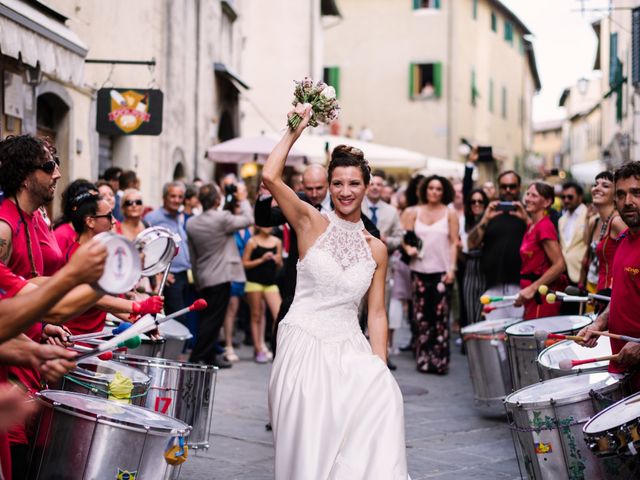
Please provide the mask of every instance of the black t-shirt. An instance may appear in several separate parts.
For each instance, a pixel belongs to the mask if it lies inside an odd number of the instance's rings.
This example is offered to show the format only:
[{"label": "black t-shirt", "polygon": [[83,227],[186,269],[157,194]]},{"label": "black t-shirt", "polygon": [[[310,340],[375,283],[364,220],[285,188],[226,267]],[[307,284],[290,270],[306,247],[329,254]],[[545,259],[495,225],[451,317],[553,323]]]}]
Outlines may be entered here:
[{"label": "black t-shirt", "polygon": [[503,284],[519,284],[521,264],[519,251],[526,228],[526,224],[518,218],[507,213],[503,213],[489,222],[486,229],[483,242],[481,265],[487,281],[487,287]]}]

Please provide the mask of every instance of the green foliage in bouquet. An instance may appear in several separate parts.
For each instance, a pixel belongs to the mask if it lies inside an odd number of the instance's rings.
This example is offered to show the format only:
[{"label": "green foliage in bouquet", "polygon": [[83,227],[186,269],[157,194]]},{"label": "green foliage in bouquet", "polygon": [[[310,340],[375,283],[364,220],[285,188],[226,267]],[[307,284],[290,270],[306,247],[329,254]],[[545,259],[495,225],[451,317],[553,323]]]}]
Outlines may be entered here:
[{"label": "green foliage in bouquet", "polygon": [[[302,81],[294,81],[295,85],[294,96],[292,103],[295,107],[298,103],[303,104],[309,103],[312,107],[309,125],[316,128],[320,123],[328,124],[337,119],[340,113],[340,109],[336,97],[336,93],[334,88],[321,81],[314,84],[313,80],[309,77],[305,77]],[[295,113],[288,118],[288,125],[293,131],[299,126],[302,119],[299,115]]]}]

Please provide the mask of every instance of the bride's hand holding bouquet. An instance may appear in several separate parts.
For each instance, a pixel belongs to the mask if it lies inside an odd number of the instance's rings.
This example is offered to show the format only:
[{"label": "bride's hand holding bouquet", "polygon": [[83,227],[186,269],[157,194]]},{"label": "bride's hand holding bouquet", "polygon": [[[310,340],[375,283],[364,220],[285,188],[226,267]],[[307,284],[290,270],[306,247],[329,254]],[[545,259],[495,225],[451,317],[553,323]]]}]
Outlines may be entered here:
[{"label": "bride's hand holding bouquet", "polygon": [[[291,112],[288,118],[288,125],[291,130],[296,132],[301,133],[300,126],[305,122],[304,126],[309,125],[316,128],[320,123],[328,124],[337,119],[340,114],[340,109],[336,97],[336,93],[334,88],[321,81],[314,84],[313,80],[309,77],[305,77],[302,81],[295,81],[294,97],[292,104],[297,108],[299,104],[304,105],[307,115],[303,116],[300,112],[295,111]],[[307,112],[306,108],[310,108],[310,116]]]}]

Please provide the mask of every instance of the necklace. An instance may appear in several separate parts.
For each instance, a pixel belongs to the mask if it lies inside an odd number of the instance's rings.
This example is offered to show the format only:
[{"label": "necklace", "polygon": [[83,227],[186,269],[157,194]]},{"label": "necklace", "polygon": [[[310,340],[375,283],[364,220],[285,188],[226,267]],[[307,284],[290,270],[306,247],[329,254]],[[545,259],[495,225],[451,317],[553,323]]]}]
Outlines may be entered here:
[{"label": "necklace", "polygon": [[606,231],[608,224],[612,217],[615,212],[615,210],[614,209],[609,215],[603,222],[601,226],[600,233],[598,241],[600,241],[603,237]]}]

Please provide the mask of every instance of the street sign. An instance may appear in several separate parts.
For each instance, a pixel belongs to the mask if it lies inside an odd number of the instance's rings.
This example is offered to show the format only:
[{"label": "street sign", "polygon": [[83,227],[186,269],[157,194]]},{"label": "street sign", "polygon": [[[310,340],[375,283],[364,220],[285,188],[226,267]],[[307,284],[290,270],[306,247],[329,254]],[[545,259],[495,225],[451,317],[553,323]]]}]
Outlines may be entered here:
[{"label": "street sign", "polygon": [[97,101],[97,123],[96,128],[99,133],[110,135],[158,135],[162,132],[163,94],[161,90],[122,88],[103,88],[98,90]]}]

